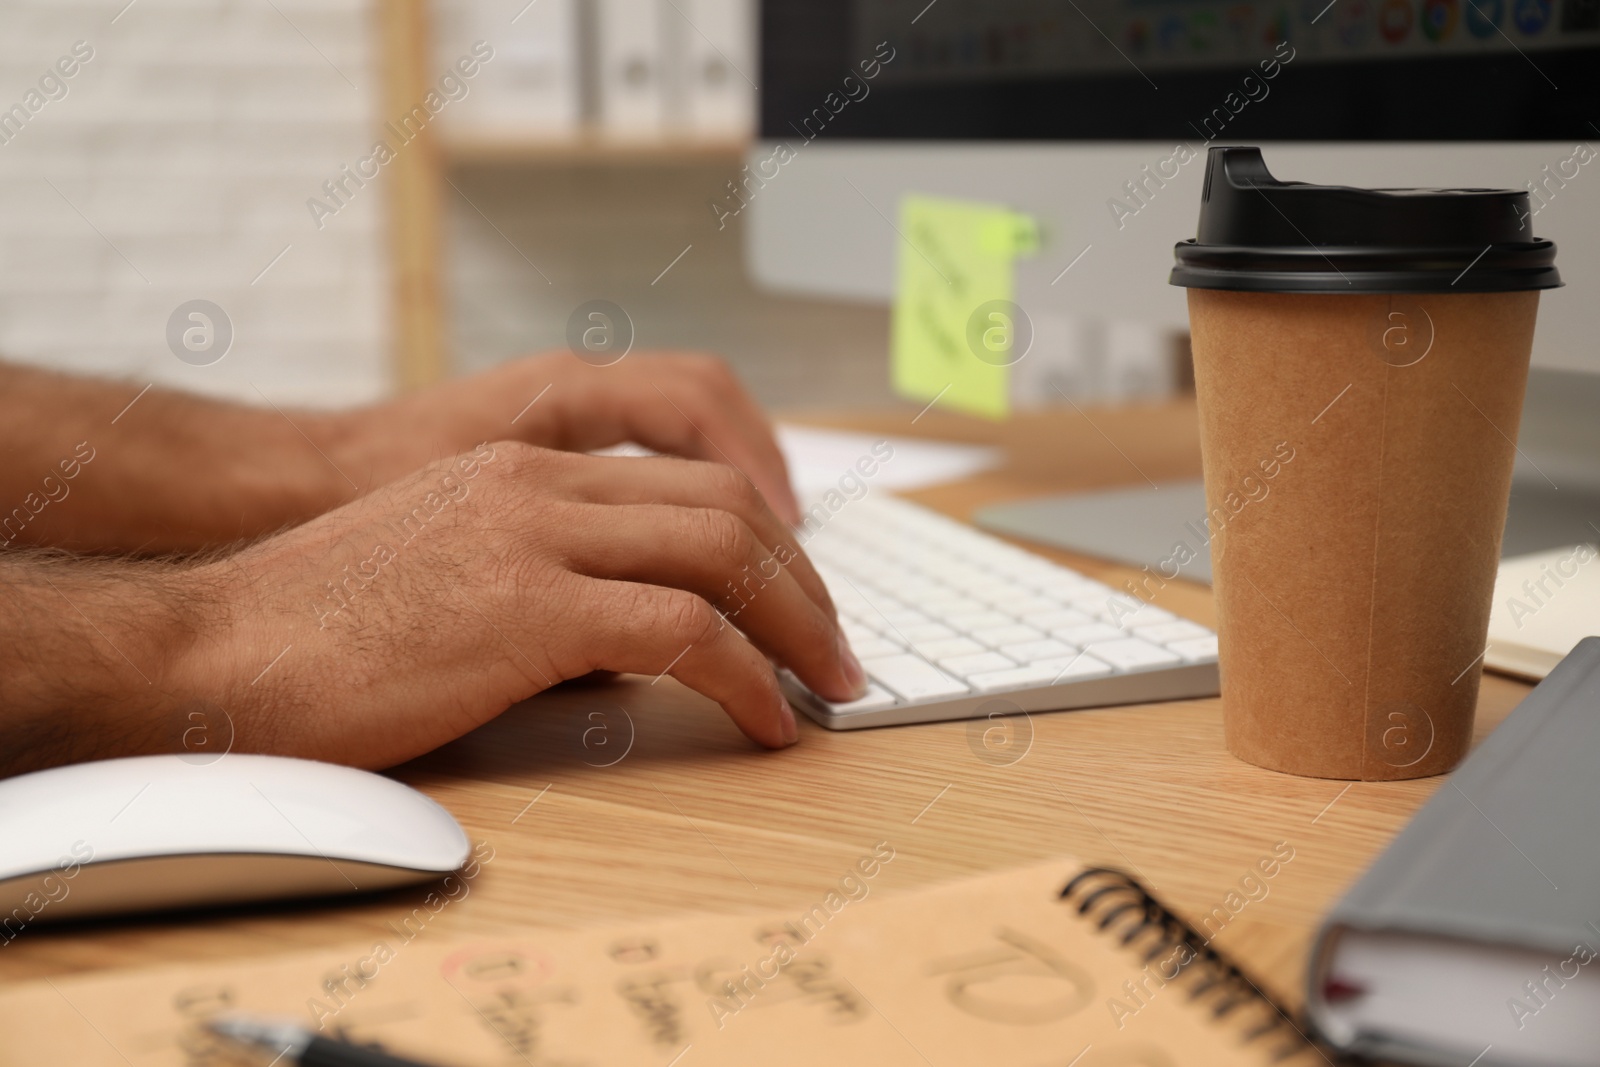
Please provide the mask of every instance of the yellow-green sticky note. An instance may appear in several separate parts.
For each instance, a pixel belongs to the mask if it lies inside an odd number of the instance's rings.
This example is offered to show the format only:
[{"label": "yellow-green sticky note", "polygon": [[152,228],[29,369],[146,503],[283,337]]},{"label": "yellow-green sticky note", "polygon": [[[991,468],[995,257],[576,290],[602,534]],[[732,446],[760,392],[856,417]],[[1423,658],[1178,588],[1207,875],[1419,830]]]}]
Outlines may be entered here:
[{"label": "yellow-green sticky note", "polygon": [[939,404],[991,418],[1004,418],[1010,410],[1011,366],[1031,342],[1031,328],[1014,304],[1014,259],[1038,250],[1038,225],[1028,216],[1000,205],[911,194],[901,200],[896,292],[891,329],[891,374],[894,390],[909,399]]}]

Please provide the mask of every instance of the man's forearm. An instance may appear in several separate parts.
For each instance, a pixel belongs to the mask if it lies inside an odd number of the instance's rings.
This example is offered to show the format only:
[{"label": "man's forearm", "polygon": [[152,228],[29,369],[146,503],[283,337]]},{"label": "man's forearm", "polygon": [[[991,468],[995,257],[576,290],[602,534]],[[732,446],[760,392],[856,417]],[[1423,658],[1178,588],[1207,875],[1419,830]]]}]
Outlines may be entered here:
[{"label": "man's forearm", "polygon": [[0,364],[0,532],[0,547],[47,545],[80,551],[147,552],[186,551],[250,538],[314,516],[357,494],[331,457],[338,452],[337,422],[329,417],[251,408],[134,384],[84,379]]},{"label": "man's forearm", "polygon": [[32,549],[0,557],[0,630],[6,646],[0,661],[0,726],[6,739],[0,746],[0,777],[55,764],[137,753],[181,750],[184,732],[197,724],[185,720],[184,697],[169,685],[173,670],[201,629],[204,609],[194,590],[185,587],[183,567],[169,563],[78,560]]}]

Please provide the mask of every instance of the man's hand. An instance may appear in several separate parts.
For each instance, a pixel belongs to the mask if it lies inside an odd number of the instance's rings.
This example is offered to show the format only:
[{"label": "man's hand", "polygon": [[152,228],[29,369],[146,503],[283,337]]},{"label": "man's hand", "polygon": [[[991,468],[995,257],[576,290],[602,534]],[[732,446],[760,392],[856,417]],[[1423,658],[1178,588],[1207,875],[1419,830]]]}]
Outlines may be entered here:
[{"label": "man's hand", "polygon": [[728,465],[670,459],[598,458],[503,441],[433,465],[341,508],[221,560],[166,571],[161,588],[184,620],[170,641],[153,632],[128,649],[126,666],[104,647],[100,659],[129,682],[117,698],[79,709],[79,725],[48,760],[171,750],[183,708],[221,708],[235,724],[236,750],[294,755],[371,767],[388,766],[426,752],[558,682],[600,669],[672,676],[718,702],[747,736],[771,748],[794,742],[796,725],[767,656],[780,661],[829,700],[850,700],[864,689],[865,677],[842,637],[827,592],[789,530],[746,479]]},{"label": "man's hand", "polygon": [[724,363],[711,356],[669,353],[636,355],[610,366],[594,367],[564,351],[516,360],[476,376],[452,381],[381,405],[335,417],[333,451],[356,481],[381,485],[441,456],[466,449],[484,440],[512,439],[549,448],[587,452],[630,441],[667,454],[727,464],[747,475],[780,518],[791,524],[799,521],[799,510],[767,418]]}]

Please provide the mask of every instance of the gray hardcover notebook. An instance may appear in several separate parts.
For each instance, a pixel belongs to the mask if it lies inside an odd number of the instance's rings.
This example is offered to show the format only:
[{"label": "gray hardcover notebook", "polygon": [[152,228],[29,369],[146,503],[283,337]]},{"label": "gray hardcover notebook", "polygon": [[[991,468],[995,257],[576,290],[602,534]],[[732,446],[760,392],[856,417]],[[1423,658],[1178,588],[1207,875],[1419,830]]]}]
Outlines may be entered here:
[{"label": "gray hardcover notebook", "polygon": [[1429,1065],[1572,1065],[1600,1063],[1600,636],[1584,639],[1441,787],[1325,920],[1311,962],[1307,1003],[1311,1023],[1331,1045],[1361,1054]]}]

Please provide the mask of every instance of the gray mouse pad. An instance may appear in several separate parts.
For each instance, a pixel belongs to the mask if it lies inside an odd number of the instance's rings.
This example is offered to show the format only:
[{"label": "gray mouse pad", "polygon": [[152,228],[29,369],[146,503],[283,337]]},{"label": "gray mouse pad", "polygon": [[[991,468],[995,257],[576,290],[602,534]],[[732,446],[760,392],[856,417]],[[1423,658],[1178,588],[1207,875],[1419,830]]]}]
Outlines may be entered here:
[{"label": "gray mouse pad", "polygon": [[[973,520],[979,527],[1056,548],[1139,567],[1162,567],[1169,576],[1176,559],[1191,557],[1178,568],[1180,577],[1209,585],[1211,574],[1203,484],[1197,480],[1153,488],[1141,487],[1053,496],[992,506],[978,511]],[[1514,482],[1502,550],[1503,557],[1513,557],[1573,544],[1600,541],[1600,496],[1570,489],[1560,492],[1540,481]],[[1179,544],[1187,546],[1187,553],[1177,551]]]}]

